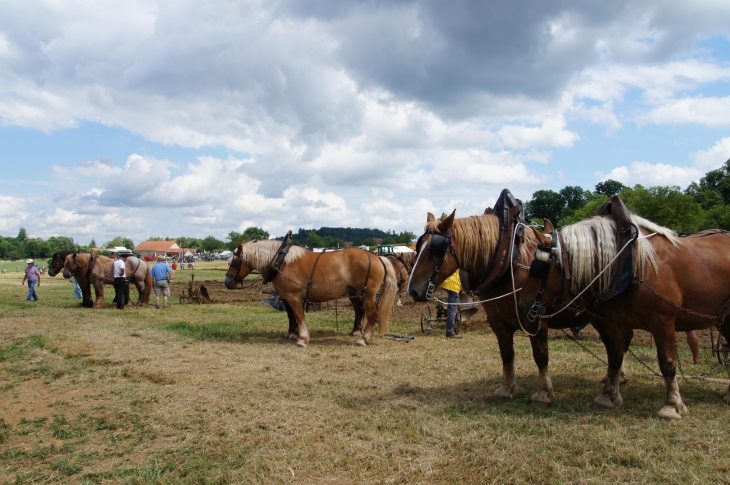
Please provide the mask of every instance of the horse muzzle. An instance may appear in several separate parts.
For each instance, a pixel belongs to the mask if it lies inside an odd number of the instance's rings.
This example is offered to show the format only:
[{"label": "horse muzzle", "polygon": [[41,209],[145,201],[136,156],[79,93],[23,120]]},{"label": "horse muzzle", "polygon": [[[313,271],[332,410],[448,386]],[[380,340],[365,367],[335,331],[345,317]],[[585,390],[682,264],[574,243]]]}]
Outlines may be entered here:
[{"label": "horse muzzle", "polygon": [[230,276],[226,276],[224,282],[225,285],[227,289],[231,290],[236,288],[237,284],[237,282],[236,278]]}]

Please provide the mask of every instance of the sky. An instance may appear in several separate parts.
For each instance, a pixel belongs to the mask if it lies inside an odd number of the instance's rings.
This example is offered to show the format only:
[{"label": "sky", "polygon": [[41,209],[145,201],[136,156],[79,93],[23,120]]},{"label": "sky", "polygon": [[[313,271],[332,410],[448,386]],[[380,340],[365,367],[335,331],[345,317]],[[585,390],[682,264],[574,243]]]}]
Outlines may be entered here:
[{"label": "sky", "polygon": [[505,187],[526,201],[538,190],[577,185],[592,191],[600,180],[613,179],[627,184],[686,186],[730,159],[730,1],[570,1],[516,0],[510,2],[374,0],[189,1],[177,0],[112,1],[40,0],[32,2],[0,1],[0,235],[14,237],[23,226],[31,237],[70,236],[82,245],[125,235],[137,243],[151,236],[218,237],[256,225],[279,237],[289,229],[350,226],[421,233],[428,213],[457,212],[457,218],[482,213]]}]

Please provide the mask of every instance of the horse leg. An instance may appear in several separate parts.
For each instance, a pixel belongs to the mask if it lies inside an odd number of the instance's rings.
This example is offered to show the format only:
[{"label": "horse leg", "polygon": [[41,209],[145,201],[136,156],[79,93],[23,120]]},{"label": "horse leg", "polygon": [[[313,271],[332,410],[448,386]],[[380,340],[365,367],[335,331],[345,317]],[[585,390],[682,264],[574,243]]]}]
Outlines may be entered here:
[{"label": "horse leg", "polygon": [[291,309],[296,323],[296,330],[297,340],[296,345],[305,349],[308,345],[310,336],[306,326],[304,308],[301,300],[296,299],[294,300],[285,300]]},{"label": "horse leg", "polygon": [[534,360],[538,366],[540,382],[540,389],[531,398],[531,405],[537,407],[546,407],[550,406],[554,397],[554,391],[548,369],[549,358],[548,339],[548,326],[547,322],[540,320],[541,325],[536,335],[530,338]]},{"label": "horse leg", "polygon": [[96,297],[96,300],[94,304],[94,308],[102,308],[102,309],[106,307],[104,297],[104,287],[102,282],[101,284],[97,283],[93,284]]},{"label": "horse leg", "polygon": [[627,330],[616,325],[613,325],[609,328],[605,328],[604,334],[605,338],[604,343],[607,349],[608,367],[602,394],[595,399],[593,405],[593,409],[611,409],[617,406],[621,406],[623,403],[619,388],[619,382],[623,365],[627,334]]},{"label": "horse leg", "polygon": [[501,357],[503,364],[503,375],[501,385],[492,393],[497,397],[505,399],[513,399],[521,390],[516,382],[514,367],[514,358],[515,354],[514,350],[513,337],[516,330],[510,326],[505,325],[500,322],[490,320],[490,324],[497,338]]},{"label": "horse leg", "polygon": [[362,304],[367,321],[361,338],[357,340],[356,345],[361,346],[371,345],[374,332],[375,324],[378,314],[377,304],[375,300],[375,294],[366,296],[365,300]]},{"label": "horse leg", "polygon": [[362,301],[359,297],[353,295],[350,299],[355,315],[354,323],[352,332],[348,335],[353,336],[362,336],[363,324],[362,324],[365,314]]},{"label": "horse leg", "polygon": [[660,370],[664,378],[666,389],[666,393],[664,405],[657,415],[661,418],[678,420],[682,419],[682,415],[687,413],[687,409],[682,400],[676,378],[676,335],[674,329],[674,321],[670,321],[669,324],[663,325],[659,332],[653,333],[657,348],[657,353]]},{"label": "horse leg", "polygon": [[[597,323],[592,321],[591,324],[597,331],[602,342],[608,354],[607,336],[605,334],[604,326],[600,321]],[[622,365],[619,378],[619,385],[627,385],[629,381],[629,377],[624,365]],[[634,333],[632,329],[629,329],[626,334],[626,338],[624,348],[624,354],[627,352],[632,340]],[[600,383],[605,384],[608,378],[608,373],[601,379]]]},{"label": "horse leg", "polygon": [[283,301],[287,314],[289,325],[288,330],[284,337],[289,340],[298,340],[298,333],[296,319],[295,315],[290,305],[285,301]]},{"label": "horse leg", "polygon": [[89,308],[93,308],[94,304],[91,293],[91,289],[90,285],[85,285],[81,287],[82,291],[82,307]]},{"label": "horse leg", "polygon": [[[730,322],[727,321],[730,320],[730,317],[725,319],[724,324],[721,324],[720,329],[727,342],[730,342]],[[723,396],[725,403],[730,404],[730,385]]]}]

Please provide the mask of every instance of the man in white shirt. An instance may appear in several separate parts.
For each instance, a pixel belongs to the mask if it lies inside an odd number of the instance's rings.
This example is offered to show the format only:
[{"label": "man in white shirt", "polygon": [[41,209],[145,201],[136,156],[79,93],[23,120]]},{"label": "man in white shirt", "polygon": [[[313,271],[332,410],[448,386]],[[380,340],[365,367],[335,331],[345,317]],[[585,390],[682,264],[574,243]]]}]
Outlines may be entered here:
[{"label": "man in white shirt", "polygon": [[126,274],[125,268],[127,255],[122,255],[121,259],[118,255],[113,255],[114,263],[113,262],[115,297],[114,300],[117,309],[123,309],[126,301]]}]

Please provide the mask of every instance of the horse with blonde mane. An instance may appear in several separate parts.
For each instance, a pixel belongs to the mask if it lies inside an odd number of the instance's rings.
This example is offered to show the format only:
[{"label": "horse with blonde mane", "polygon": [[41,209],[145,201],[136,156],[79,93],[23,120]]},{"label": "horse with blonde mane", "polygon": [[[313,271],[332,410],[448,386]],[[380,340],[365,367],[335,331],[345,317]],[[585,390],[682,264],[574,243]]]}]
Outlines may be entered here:
[{"label": "horse with blonde mane", "polygon": [[552,320],[539,323],[528,322],[525,311],[518,311],[513,289],[519,290],[527,278],[527,269],[532,260],[532,253],[537,245],[537,237],[528,231],[524,234],[524,242],[520,242],[516,263],[500,277],[493,276],[495,264],[499,257],[500,247],[505,251],[513,245],[499,246],[501,237],[513,237],[515,232],[502,234],[498,217],[489,213],[457,219],[454,212],[441,222],[428,212],[426,226],[417,246],[418,255],[410,277],[408,292],[415,301],[428,301],[431,291],[457,270],[462,269],[477,283],[471,285],[478,289],[479,283],[494,277],[494,285],[477,295],[488,317],[488,321],[496,336],[503,365],[502,383],[494,392],[495,396],[506,399],[514,398],[521,391],[516,380],[514,365],[514,333],[521,329],[529,335],[534,359],[538,367],[540,380],[539,389],[531,398],[532,405],[539,407],[549,406],[554,398],[554,389],[549,373],[548,327],[557,329],[572,328],[591,321],[603,338],[600,323],[586,313],[578,314],[579,310]]},{"label": "horse with blonde mane", "polygon": [[[656,344],[659,366],[665,382],[665,401],[657,416],[666,419],[680,419],[687,411],[680,394],[676,378],[676,333],[708,328],[717,325],[724,336],[730,339],[730,325],[725,324],[727,310],[730,303],[730,238],[725,231],[704,231],[689,237],[677,238],[675,232],[632,214],[631,222],[639,231],[632,230],[634,239],[620,245],[617,224],[612,217],[594,217],[566,227],[556,232],[551,223],[546,220],[543,234],[535,230],[535,237],[539,240],[538,258],[549,263],[549,269],[540,276],[531,276],[525,283],[519,300],[524,312],[534,308],[538,317],[552,318],[544,313],[549,309],[558,311],[557,305],[567,290],[571,297],[582,297],[586,305],[601,316],[608,354],[608,373],[602,393],[594,400],[594,407],[613,408],[624,403],[619,390],[618,375],[624,361],[625,349],[622,343],[633,329],[641,329],[651,333]],[[623,273],[615,261],[623,251],[630,255],[623,292],[612,292],[610,282]],[[564,242],[564,247],[556,251],[550,249],[555,240]],[[725,401],[730,402],[730,387],[725,394]],[[570,279],[566,279],[566,267],[570,269]]]},{"label": "horse with blonde mane", "polygon": [[[296,246],[291,246],[285,256],[282,264],[272,279],[273,286],[285,303],[290,320],[290,328],[286,335],[287,338],[296,338],[298,347],[307,347],[310,337],[305,320],[305,307],[308,302],[323,302],[347,296],[360,298],[367,323],[357,344],[362,346],[371,344],[377,318],[381,335],[386,332],[397,289],[395,272],[389,260],[364,250],[355,248],[321,253],[315,253]],[[235,250],[225,278],[225,286],[231,290],[252,271],[267,272],[280,247],[280,241],[256,241],[241,243]],[[380,290],[380,298],[376,302],[376,296]]]},{"label": "horse with blonde mane", "polygon": [[[91,254],[85,253],[76,253],[68,254],[65,259],[63,271],[64,278],[68,279],[74,276],[82,290],[84,301],[91,300],[91,286],[94,288],[96,299],[90,306],[96,308],[105,308],[104,291],[104,284],[113,285],[114,280],[113,259],[103,256],[97,256],[93,251]],[[150,267],[145,261],[134,256],[128,256],[125,265],[125,277],[127,281],[133,283],[137,289],[139,294],[138,304],[144,306],[148,305],[153,284],[153,279],[150,273]],[[127,294],[125,298],[125,304],[129,303]]]}]

